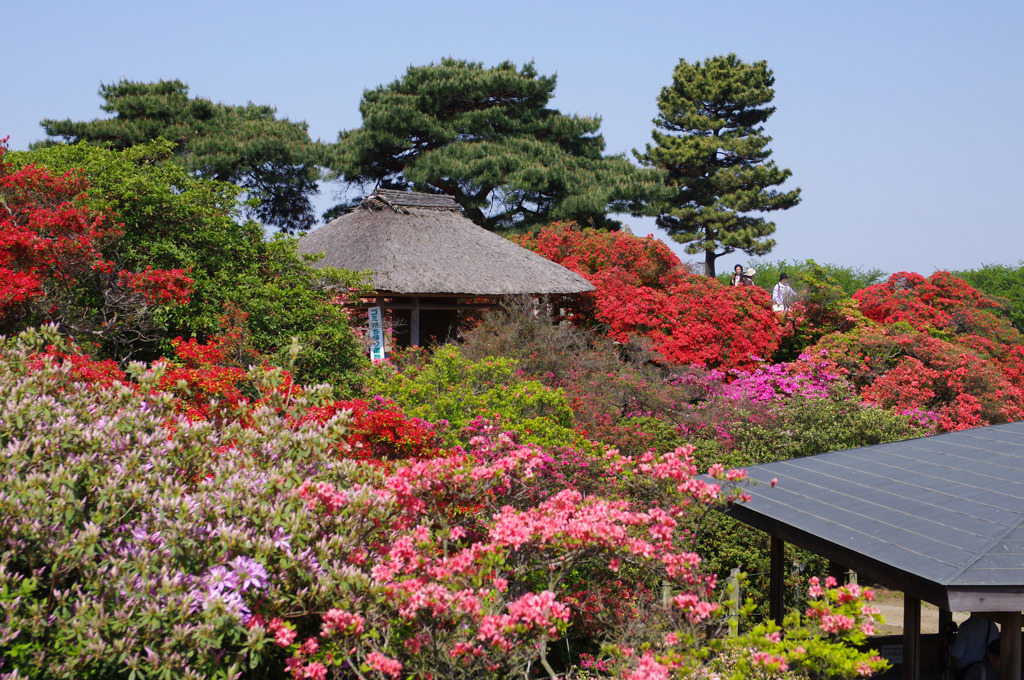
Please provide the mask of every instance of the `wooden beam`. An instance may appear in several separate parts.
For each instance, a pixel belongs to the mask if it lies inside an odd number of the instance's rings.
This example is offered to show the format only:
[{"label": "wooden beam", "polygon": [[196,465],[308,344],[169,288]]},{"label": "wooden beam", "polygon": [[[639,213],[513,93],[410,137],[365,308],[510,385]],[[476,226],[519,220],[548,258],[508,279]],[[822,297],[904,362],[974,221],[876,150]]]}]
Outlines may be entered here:
[{"label": "wooden beam", "polygon": [[772,534],[770,541],[770,581],[769,604],[769,614],[771,619],[781,626],[785,614],[784,610],[785,556],[785,542]]},{"label": "wooden beam", "polygon": [[1024,603],[1024,595],[1021,591],[1019,586],[1005,587],[1002,591],[993,590],[968,589],[948,590],[948,608],[952,611],[975,611],[1008,612],[1021,611]]},{"label": "wooden beam", "polygon": [[410,322],[410,345],[414,347],[420,346],[420,300],[417,296],[412,299],[412,308]]},{"label": "wooden beam", "polygon": [[1020,611],[1002,613],[1000,641],[1000,680],[1021,680],[1021,637],[1022,615]]},{"label": "wooden beam", "polygon": [[920,639],[921,617],[921,600],[904,593],[903,656],[903,663],[902,676],[903,680],[920,680]]}]

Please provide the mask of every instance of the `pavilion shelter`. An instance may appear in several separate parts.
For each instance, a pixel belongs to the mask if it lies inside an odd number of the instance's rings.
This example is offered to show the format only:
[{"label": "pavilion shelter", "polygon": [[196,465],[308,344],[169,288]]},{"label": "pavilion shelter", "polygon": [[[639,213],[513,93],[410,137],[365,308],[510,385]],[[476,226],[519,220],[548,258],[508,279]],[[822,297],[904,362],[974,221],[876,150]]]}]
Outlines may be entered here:
[{"label": "pavilion shelter", "polygon": [[905,593],[902,675],[909,680],[917,680],[921,672],[921,601],[930,602],[940,608],[940,629],[954,611],[979,612],[1002,625],[1001,678],[1019,680],[1021,671],[1021,619],[1024,608],[1024,421],[992,426],[754,466],[746,470],[755,483],[750,486],[751,502],[730,504],[726,513],[771,535],[770,613],[779,622],[783,615],[784,542],[789,542],[829,559],[833,576],[853,571],[881,585]]},{"label": "pavilion shelter", "polygon": [[460,204],[446,195],[378,189],[350,212],[300,238],[298,253],[324,255],[314,266],[371,272],[374,292],[370,302],[392,311],[396,324],[396,344],[418,346],[424,341],[444,342],[453,331],[458,311],[498,305],[503,297],[523,295],[564,295],[593,291],[593,287],[585,278],[473,223],[463,215]]}]

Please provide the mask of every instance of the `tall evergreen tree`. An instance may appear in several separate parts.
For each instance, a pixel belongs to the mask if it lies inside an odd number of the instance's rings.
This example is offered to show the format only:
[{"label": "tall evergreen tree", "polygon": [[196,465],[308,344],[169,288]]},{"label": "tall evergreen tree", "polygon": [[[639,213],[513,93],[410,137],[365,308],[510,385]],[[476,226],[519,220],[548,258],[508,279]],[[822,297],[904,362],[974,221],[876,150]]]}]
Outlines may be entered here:
[{"label": "tall evergreen tree", "polygon": [[437,64],[409,68],[404,77],[388,85],[365,91],[360,106],[364,124],[358,129],[341,132],[328,164],[336,178],[365,187],[378,183],[385,188],[406,189],[449,194],[464,207],[467,216],[486,229],[525,229],[556,220],[574,220],[588,226],[615,228],[619,223],[606,217],[609,212],[636,212],[643,199],[651,200],[661,188],[657,173],[638,168],[622,155],[605,156],[599,118],[566,115],[548,107],[555,87],[555,76],[539,76],[531,62],[518,69],[509,61],[492,68],[461,60],[446,59]]},{"label": "tall evergreen tree", "polygon": [[201,177],[233,183],[243,188],[249,197],[259,199],[259,206],[251,209],[251,216],[286,233],[305,231],[316,221],[310,197],[317,192],[321,172],[318,162],[318,149],[309,137],[306,124],[277,118],[275,108],[250,103],[244,106],[231,106],[188,96],[188,86],[178,80],[142,83],[123,80],[113,85],[101,85],[99,92],[105,102],[101,108],[115,117],[82,122],[46,119],[40,123],[48,135],[62,139],[51,139],[44,143],[84,141],[95,144],[106,143],[118,150],[162,138],[174,143],[174,160],[188,171]]},{"label": "tall evergreen tree", "polygon": [[763,124],[776,109],[767,105],[774,99],[774,75],[763,60],[748,65],[732,54],[692,64],[682,59],[675,68],[672,85],[663,88],[658,98],[659,115],[654,119],[653,144],[647,144],[644,154],[633,150],[642,165],[664,169],[669,186],[675,189],[669,198],[649,203],[649,211],[657,215],[657,224],[692,254],[704,254],[706,274],[714,277],[716,259],[740,249],[750,255],[766,255],[774,246],[775,224],[764,218],[763,213],[791,208],[799,202],[800,188],[785,192],[775,189],[790,177],[791,171],[779,168],[769,159],[771,138],[763,133]]}]

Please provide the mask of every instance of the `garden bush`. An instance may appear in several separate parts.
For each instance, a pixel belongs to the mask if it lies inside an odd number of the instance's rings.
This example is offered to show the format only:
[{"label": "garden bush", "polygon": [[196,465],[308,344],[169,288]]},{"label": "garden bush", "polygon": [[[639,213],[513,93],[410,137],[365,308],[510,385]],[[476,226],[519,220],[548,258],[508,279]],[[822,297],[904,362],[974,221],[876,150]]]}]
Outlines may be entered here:
[{"label": "garden bush", "polygon": [[[742,636],[728,639],[714,580],[693,550],[695,532],[704,517],[729,498],[742,501],[742,473],[715,467],[711,481],[699,480],[688,449],[630,459],[611,453],[602,457],[614,479],[605,496],[566,489],[535,503],[534,473],[544,462],[542,450],[496,431],[476,435],[466,453],[396,464],[392,472],[337,456],[348,422],[344,410],[323,422],[307,413],[330,402],[327,390],[309,388],[281,390],[280,374],[251,369],[247,375],[262,401],[242,417],[208,420],[184,415],[175,395],[158,387],[167,367],[118,374],[114,363],[93,362],[46,328],[0,341],[0,394],[5,395],[0,428],[0,584],[0,673],[10,678],[262,677],[325,678],[329,672],[366,677],[499,678],[540,672],[552,678],[585,661],[615,677],[685,677],[702,668],[734,678],[791,671],[822,677],[856,677],[885,663],[856,649],[876,618],[865,592],[823,590],[812,582],[810,615],[790,617],[784,634],[771,624],[742,624]],[[646,598],[637,583],[665,584],[669,599]],[[579,607],[581,586],[596,598]],[[593,611],[618,613],[613,618],[586,618]],[[471,517],[452,511],[477,505]],[[587,636],[572,639],[576,624]]]},{"label": "garden bush", "polygon": [[[180,280],[187,274],[189,296],[178,296],[180,304],[162,304],[143,320],[150,322],[116,342],[99,345],[102,354],[125,362],[130,359],[150,361],[171,353],[174,337],[195,338],[204,344],[214,336],[237,332],[241,343],[281,366],[288,361],[293,338],[297,337],[302,350],[290,365],[298,380],[311,383],[328,381],[342,390],[354,392],[358,375],[365,362],[344,309],[333,302],[349,290],[363,290],[364,277],[358,274],[310,267],[310,259],[297,255],[295,239],[280,237],[266,242],[261,225],[243,219],[238,186],[197,178],[169,160],[172,145],[161,140],[118,151],[85,144],[57,145],[28,152],[9,152],[9,171],[31,172],[75,177],[74,196],[88,187],[88,193],[77,198],[89,215],[102,216],[104,230],[116,228],[119,237],[96,240],[102,259],[128,271],[144,273],[148,282],[175,283],[157,275],[173,271]],[[90,290],[87,279],[78,275],[67,296],[96,308],[103,299],[123,300],[124,295],[104,297]],[[103,335],[108,336],[136,316],[111,313],[104,315]],[[49,319],[29,317],[0,328],[9,333]],[[78,330],[75,335],[83,342],[91,336]]]},{"label": "garden bush", "polygon": [[983,293],[999,306],[995,311],[1010,322],[1019,331],[1024,333],[1024,261],[1020,261],[1016,267],[1009,265],[984,265],[980,269],[953,271],[952,275],[961,279]]},{"label": "garden bush", "polygon": [[463,431],[476,419],[483,418],[502,428],[515,432],[524,442],[555,446],[586,446],[586,439],[574,430],[573,413],[563,392],[519,375],[516,361],[505,357],[487,357],[475,362],[463,357],[457,345],[447,345],[414,360],[400,357],[396,362],[377,365],[365,384],[367,393],[392,399],[409,415],[431,422],[441,429],[443,440],[448,447],[467,443],[468,437]]},{"label": "garden bush", "polygon": [[672,364],[717,368],[748,368],[771,356],[778,346],[781,329],[771,307],[770,297],[758,287],[740,288],[724,286],[713,279],[689,273],[667,246],[653,237],[640,238],[626,232],[601,232],[591,229],[580,229],[571,224],[554,224],[536,233],[517,238],[519,244],[586,277],[595,287],[595,293],[581,295],[565,303],[570,320],[579,325],[599,328],[615,341],[627,342],[636,337],[650,339],[652,350]]}]

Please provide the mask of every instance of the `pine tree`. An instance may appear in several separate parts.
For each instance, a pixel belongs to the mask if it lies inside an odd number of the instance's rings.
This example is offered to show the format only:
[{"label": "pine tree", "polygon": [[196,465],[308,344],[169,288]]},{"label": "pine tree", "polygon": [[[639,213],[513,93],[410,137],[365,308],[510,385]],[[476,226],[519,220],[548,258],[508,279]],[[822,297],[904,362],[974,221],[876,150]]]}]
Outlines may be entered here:
[{"label": "pine tree", "polygon": [[364,124],[358,129],[341,132],[328,164],[336,178],[364,187],[370,185],[448,194],[464,207],[466,215],[484,228],[524,230],[556,220],[573,220],[590,227],[616,228],[619,223],[606,217],[609,212],[635,212],[643,199],[651,200],[661,188],[657,172],[637,168],[623,155],[603,156],[605,142],[599,131],[600,118],[565,115],[548,107],[555,88],[555,76],[539,76],[531,62],[518,69],[509,61],[492,68],[461,60],[445,59],[441,63],[409,68],[403,78],[364,93],[360,108]]},{"label": "pine tree", "polygon": [[659,115],[654,119],[653,144],[647,144],[645,153],[633,152],[643,165],[663,169],[672,192],[671,198],[649,203],[649,212],[657,215],[657,224],[675,240],[686,245],[687,254],[704,254],[706,275],[715,276],[715,260],[736,250],[760,257],[773,249],[775,224],[764,218],[763,213],[791,208],[799,202],[800,188],[785,192],[775,189],[790,177],[791,171],[779,168],[769,159],[771,138],[763,133],[763,124],[776,109],[767,105],[774,99],[774,75],[763,60],[748,65],[732,54],[692,64],[682,59],[675,69],[672,85],[663,88],[658,98]]},{"label": "pine tree", "polygon": [[174,143],[174,161],[199,177],[233,183],[243,188],[250,198],[259,198],[259,206],[251,209],[251,216],[288,233],[307,230],[315,220],[311,198],[317,191],[321,172],[318,162],[318,149],[310,140],[306,124],[277,118],[274,108],[250,103],[245,106],[231,106],[200,98],[189,98],[187,85],[178,80],[142,83],[123,80],[113,85],[102,85],[99,92],[105,103],[101,108],[115,117],[84,122],[44,120],[41,124],[48,135],[61,138],[48,140],[44,145],[60,141],[72,143],[83,141],[95,144],[106,143],[118,150],[162,138]]}]

